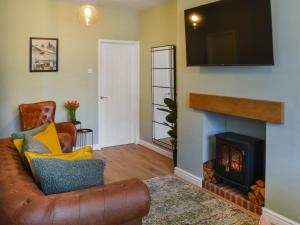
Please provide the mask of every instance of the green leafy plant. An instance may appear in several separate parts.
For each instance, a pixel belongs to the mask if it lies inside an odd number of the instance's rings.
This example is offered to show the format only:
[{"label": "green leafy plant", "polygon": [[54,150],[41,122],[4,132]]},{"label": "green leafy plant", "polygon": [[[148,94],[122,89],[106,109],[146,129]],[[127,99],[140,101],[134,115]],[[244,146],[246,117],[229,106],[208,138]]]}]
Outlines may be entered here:
[{"label": "green leafy plant", "polygon": [[167,117],[166,115],[166,121],[168,121],[163,123],[171,129],[168,132],[171,138],[171,141],[170,141],[175,151],[177,148],[177,105],[175,100],[169,98],[165,98],[164,101],[164,102],[168,108],[169,109],[163,108],[158,108],[158,110],[163,111],[168,113]]}]

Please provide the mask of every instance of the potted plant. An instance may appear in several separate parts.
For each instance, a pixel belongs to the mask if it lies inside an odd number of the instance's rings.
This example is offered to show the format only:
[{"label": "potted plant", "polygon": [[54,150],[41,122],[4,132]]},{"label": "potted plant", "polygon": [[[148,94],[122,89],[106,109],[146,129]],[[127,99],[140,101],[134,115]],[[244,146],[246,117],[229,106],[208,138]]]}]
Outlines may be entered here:
[{"label": "potted plant", "polygon": [[173,149],[173,158],[174,166],[177,166],[177,106],[176,101],[170,98],[166,98],[165,97],[164,102],[168,108],[169,109],[163,108],[158,108],[158,110],[163,111],[168,113],[167,117],[166,115],[166,121],[168,122],[164,122],[164,125],[168,126],[170,129],[168,132],[168,133],[171,138],[170,142],[171,142]]}]

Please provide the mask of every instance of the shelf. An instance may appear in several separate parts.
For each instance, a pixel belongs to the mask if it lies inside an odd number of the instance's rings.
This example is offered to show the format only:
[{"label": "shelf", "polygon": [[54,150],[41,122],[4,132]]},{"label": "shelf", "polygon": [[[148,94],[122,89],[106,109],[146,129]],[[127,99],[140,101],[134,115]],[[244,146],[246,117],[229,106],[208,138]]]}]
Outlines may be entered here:
[{"label": "shelf", "polygon": [[194,93],[190,93],[190,108],[206,111],[241,117],[245,118],[258,120],[267,122],[283,124],[284,122],[284,103],[282,102],[252,99],[241,98],[221,96],[201,94]]}]

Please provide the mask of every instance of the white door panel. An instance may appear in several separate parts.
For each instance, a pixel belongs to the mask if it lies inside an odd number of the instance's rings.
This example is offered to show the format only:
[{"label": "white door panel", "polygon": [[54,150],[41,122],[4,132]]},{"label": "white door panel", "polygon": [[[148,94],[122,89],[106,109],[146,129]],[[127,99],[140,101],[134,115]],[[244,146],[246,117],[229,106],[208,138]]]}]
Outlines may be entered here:
[{"label": "white door panel", "polygon": [[99,98],[99,136],[100,146],[103,147],[113,146],[132,143],[136,142],[137,130],[138,104],[138,46],[136,42],[130,42],[106,41],[100,41],[99,84]]}]

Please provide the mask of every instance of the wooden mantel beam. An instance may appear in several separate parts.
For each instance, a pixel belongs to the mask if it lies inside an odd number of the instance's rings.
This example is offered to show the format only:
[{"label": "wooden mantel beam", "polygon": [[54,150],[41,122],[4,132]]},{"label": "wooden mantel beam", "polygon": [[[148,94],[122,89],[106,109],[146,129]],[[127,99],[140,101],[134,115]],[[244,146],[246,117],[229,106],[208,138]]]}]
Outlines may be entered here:
[{"label": "wooden mantel beam", "polygon": [[218,113],[252,119],[273,123],[277,123],[284,124],[284,103],[282,102],[268,101],[262,100],[241,98],[211,95],[204,94],[190,93],[190,107],[194,109]]}]

